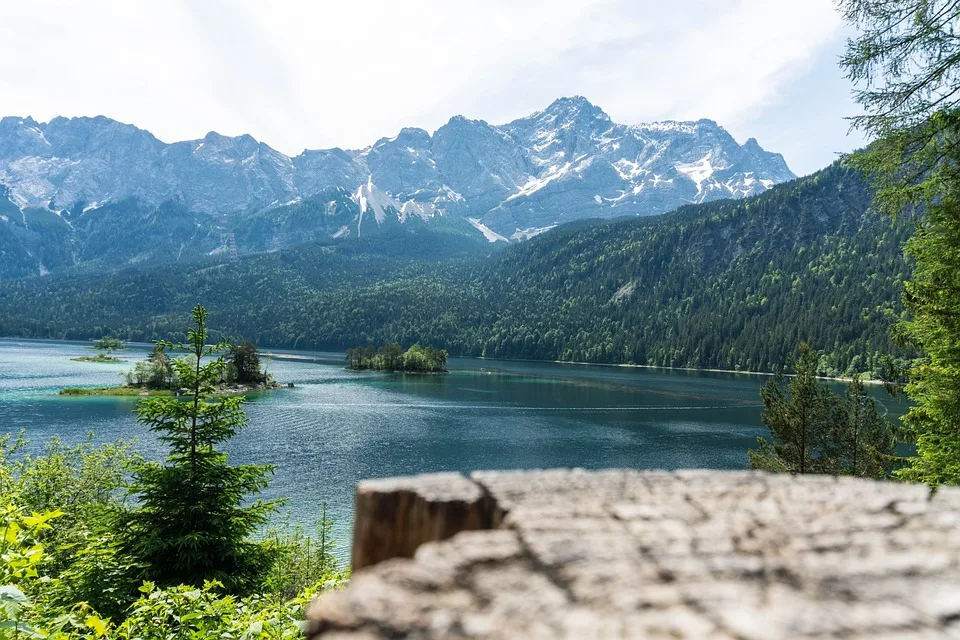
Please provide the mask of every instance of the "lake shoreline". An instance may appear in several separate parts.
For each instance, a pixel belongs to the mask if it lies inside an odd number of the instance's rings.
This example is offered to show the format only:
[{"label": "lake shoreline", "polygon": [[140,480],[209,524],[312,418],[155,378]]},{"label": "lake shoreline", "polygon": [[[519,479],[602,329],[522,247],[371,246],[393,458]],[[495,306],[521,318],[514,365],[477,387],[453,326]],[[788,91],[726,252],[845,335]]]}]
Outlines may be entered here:
[{"label": "lake shoreline", "polygon": [[[457,359],[502,362],[531,363],[605,367],[628,369],[646,369],[651,370],[733,374],[761,377],[769,377],[777,375],[773,372],[687,367],[673,367],[624,363],[605,363],[574,361],[503,358],[489,358],[481,356],[451,356]],[[286,349],[287,353],[265,350],[260,352],[264,356],[281,360],[307,361],[321,364],[325,363],[329,356],[336,358],[340,354],[335,351],[309,350]],[[14,336],[2,336],[0,340],[13,340],[36,343],[85,344],[80,340],[68,340],[52,338],[25,338]],[[846,377],[816,376],[821,380],[840,382],[849,382],[853,379]],[[871,378],[863,380],[864,384],[883,385],[884,381]],[[151,347],[152,343],[129,342],[128,345],[142,347]],[[786,378],[794,374],[784,374]]]},{"label": "lake shoreline", "polygon": [[[760,377],[773,377],[777,373],[707,368],[685,367],[671,367],[655,365],[645,365],[626,363],[601,363],[574,361],[522,359],[494,358],[488,358],[481,356],[472,356],[468,359],[497,362],[542,363],[569,365],[604,367],[666,371],[679,371],[697,373],[716,373],[733,374]],[[838,382],[852,382],[852,377],[842,377],[817,376],[817,379]],[[884,381],[871,378],[862,380],[863,384],[882,385]],[[795,375],[785,373],[783,377],[792,377]]]},{"label": "lake shoreline", "polygon": [[164,396],[174,396],[173,391],[168,389],[160,390],[150,390],[133,387],[118,386],[116,387],[102,387],[94,388],[72,387],[61,389],[57,395],[65,397],[141,397]]},{"label": "lake shoreline", "polygon": [[[122,386],[93,388],[73,387],[61,389],[58,395],[66,397],[177,397],[185,394],[177,393],[180,389],[149,389],[132,386],[120,385]],[[214,397],[243,395],[251,393],[276,390],[289,387],[293,384],[284,385],[275,383],[267,385],[262,384],[254,385],[223,385],[214,392]]]},{"label": "lake shoreline", "polygon": [[443,375],[448,374],[451,372],[446,369],[438,371],[422,371],[414,370],[392,369],[358,368],[348,367],[344,367],[344,371],[359,372],[371,372],[385,374],[421,375]]},{"label": "lake shoreline", "polygon": [[106,356],[102,357],[98,356],[81,356],[70,358],[71,361],[78,362],[105,363],[113,364],[126,362],[127,361],[119,358]]}]

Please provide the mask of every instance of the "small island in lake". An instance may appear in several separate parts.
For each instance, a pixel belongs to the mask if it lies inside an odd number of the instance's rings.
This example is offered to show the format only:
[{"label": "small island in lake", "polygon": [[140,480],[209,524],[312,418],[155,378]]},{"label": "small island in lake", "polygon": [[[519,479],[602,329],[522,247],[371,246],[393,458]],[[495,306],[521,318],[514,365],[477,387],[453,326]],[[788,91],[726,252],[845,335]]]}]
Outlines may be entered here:
[{"label": "small island in lake", "polygon": [[124,343],[119,339],[111,337],[102,337],[93,344],[92,349],[103,352],[108,352],[123,350],[126,348]]},{"label": "small island in lake", "polygon": [[100,352],[95,356],[82,356],[71,358],[72,361],[102,363],[118,363],[123,361],[112,355],[112,351],[124,350],[125,346],[123,342],[116,338],[110,337],[103,337],[96,341],[91,348]]},{"label": "small island in lake", "polygon": [[377,349],[372,345],[347,349],[346,357],[347,368],[353,370],[372,370],[390,372],[415,373],[447,373],[446,367],[448,355],[447,351],[430,346],[424,347],[418,344],[412,346],[405,352],[400,344],[396,342]]},{"label": "small island in lake", "polygon": [[83,362],[108,363],[118,363],[124,361],[119,358],[103,353],[99,353],[95,356],[82,356],[71,358],[72,361]]},{"label": "small island in lake", "polygon": [[[133,369],[123,374],[124,383],[115,387],[85,388],[63,388],[59,393],[64,396],[171,396],[180,395],[181,387],[175,363],[167,354],[162,346],[158,345],[143,361],[137,362]],[[252,342],[245,342],[231,348],[227,356],[220,382],[216,389],[216,395],[228,395],[280,388],[279,384],[266,371],[261,370],[260,353]],[[181,363],[190,361],[190,355],[178,359]]]},{"label": "small island in lake", "polygon": [[123,397],[150,396],[170,396],[175,395],[175,391],[171,389],[150,389],[132,386],[122,385],[123,386],[93,388],[75,387],[65,388],[60,390],[59,395],[64,396],[100,396]]}]

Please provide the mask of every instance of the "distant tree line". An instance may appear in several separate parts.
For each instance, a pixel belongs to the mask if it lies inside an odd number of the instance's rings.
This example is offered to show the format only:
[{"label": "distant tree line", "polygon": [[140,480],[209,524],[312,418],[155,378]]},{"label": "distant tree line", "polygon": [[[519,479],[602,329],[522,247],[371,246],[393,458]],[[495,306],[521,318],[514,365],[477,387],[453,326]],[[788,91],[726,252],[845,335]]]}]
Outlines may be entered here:
[{"label": "distant tree line", "polygon": [[372,370],[394,372],[445,372],[446,368],[448,355],[447,351],[429,346],[423,347],[416,343],[405,352],[400,344],[395,342],[377,349],[372,345],[348,349],[345,358],[348,368],[354,370]]}]

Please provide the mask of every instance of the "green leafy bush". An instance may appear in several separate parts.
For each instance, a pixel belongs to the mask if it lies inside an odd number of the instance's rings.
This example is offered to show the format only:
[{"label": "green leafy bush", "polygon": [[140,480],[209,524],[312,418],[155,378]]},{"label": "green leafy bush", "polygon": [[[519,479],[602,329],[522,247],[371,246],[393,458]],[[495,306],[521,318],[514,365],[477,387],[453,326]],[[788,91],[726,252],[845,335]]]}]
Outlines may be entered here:
[{"label": "green leafy bush", "polygon": [[152,361],[169,363],[176,380],[190,392],[184,398],[150,397],[137,404],[138,417],[170,448],[164,463],[144,461],[127,441],[95,446],[92,434],[86,442],[70,446],[55,437],[37,454],[19,455],[27,441],[20,437],[0,436],[0,640],[9,638],[169,640],[175,638],[277,639],[301,637],[305,605],[320,591],[340,587],[349,573],[340,570],[332,553],[331,522],[324,516],[318,524],[318,541],[299,526],[262,530],[278,503],[247,500],[265,486],[272,467],[252,465],[231,466],[218,447],[246,424],[241,397],[211,398],[225,370],[227,344],[207,347],[206,312],[199,306],[194,310],[195,328],[188,332],[190,358],[168,361],[164,353],[167,343],[153,352]]},{"label": "green leafy bush", "polygon": [[[121,502],[123,494],[118,492],[126,465],[138,459],[127,443],[66,445],[57,439],[46,445],[42,454],[14,457],[25,441],[0,438],[0,553],[0,638],[71,640],[99,638],[139,639],[202,638],[270,639],[301,638],[305,607],[318,592],[341,587],[349,573],[338,569],[330,536],[331,521],[321,520],[316,538],[306,535],[301,527],[283,527],[268,531],[260,542],[274,550],[275,563],[254,594],[243,598],[228,594],[222,583],[211,581],[199,586],[178,585],[165,588],[137,581],[141,569],[118,543],[107,506]],[[30,507],[60,501],[72,506],[67,510],[31,511]]]}]

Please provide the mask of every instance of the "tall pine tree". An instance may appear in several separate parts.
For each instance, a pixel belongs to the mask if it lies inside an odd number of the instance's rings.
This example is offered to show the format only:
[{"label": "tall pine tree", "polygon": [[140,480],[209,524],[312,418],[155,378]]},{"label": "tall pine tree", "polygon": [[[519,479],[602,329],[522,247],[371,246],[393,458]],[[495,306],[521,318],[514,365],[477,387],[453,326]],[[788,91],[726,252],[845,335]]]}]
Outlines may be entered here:
[{"label": "tall pine tree", "polygon": [[904,300],[912,316],[899,327],[900,334],[923,353],[910,367],[907,393],[914,403],[904,420],[918,448],[909,465],[898,473],[901,477],[930,484],[960,484],[960,3],[955,0],[841,0],[842,12],[861,35],[850,41],[842,62],[850,78],[862,88],[855,94],[866,113],[853,121],[877,141],[852,159],[871,177],[876,189],[875,206],[891,215],[915,215],[917,228],[906,249],[915,264],[912,280],[906,284]]},{"label": "tall pine tree", "polygon": [[271,556],[264,546],[250,539],[251,534],[265,521],[276,504],[258,500],[247,505],[248,498],[266,488],[272,467],[263,465],[230,466],[226,454],[216,448],[236,434],[246,423],[242,397],[213,397],[226,365],[222,354],[230,349],[225,343],[207,347],[207,313],[201,305],[192,310],[195,325],[188,333],[187,344],[162,343],[164,348],[186,350],[189,357],[172,361],[181,385],[187,389],[186,397],[151,397],[141,400],[137,408],[140,423],[147,425],[170,450],[164,463],[143,463],[134,473],[131,491],[139,504],[122,514],[122,538],[128,551],[145,567],[145,578],[161,585],[202,585],[205,580],[218,580],[231,592],[244,594],[254,587],[269,568]]},{"label": "tall pine tree", "polygon": [[880,479],[889,477],[892,468],[900,461],[895,452],[896,436],[894,425],[881,414],[876,403],[867,393],[862,379],[855,375],[848,385],[845,394],[835,402],[825,453],[826,471],[839,475],[850,475]]},{"label": "tall pine tree", "polygon": [[781,374],[769,381],[761,391],[765,409],[761,418],[771,431],[772,443],[762,437],[758,438],[759,449],[749,451],[751,468],[762,470],[802,474],[822,472],[824,468],[824,454],[831,422],[832,395],[827,387],[817,379],[817,371],[821,356],[804,342],[799,349],[792,366],[797,374],[785,385]]}]

